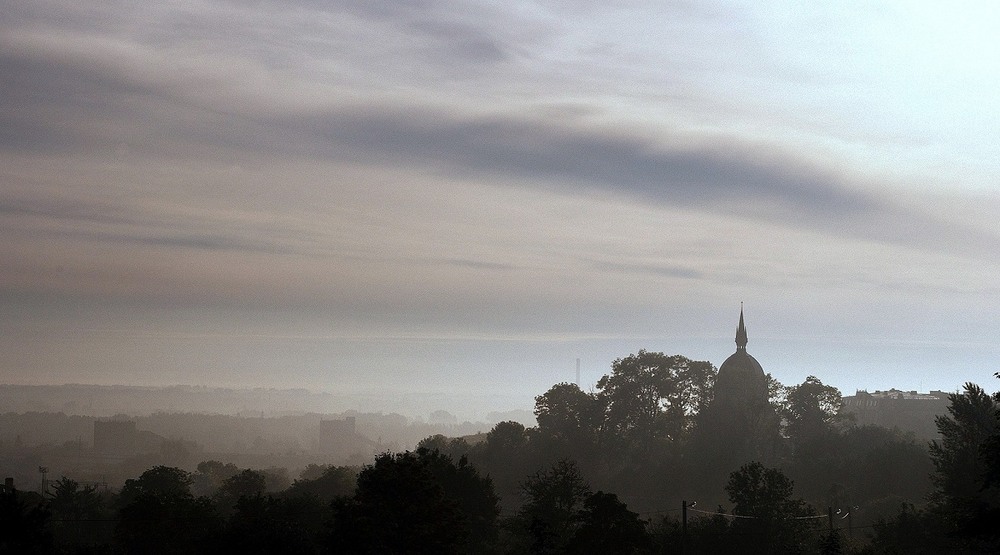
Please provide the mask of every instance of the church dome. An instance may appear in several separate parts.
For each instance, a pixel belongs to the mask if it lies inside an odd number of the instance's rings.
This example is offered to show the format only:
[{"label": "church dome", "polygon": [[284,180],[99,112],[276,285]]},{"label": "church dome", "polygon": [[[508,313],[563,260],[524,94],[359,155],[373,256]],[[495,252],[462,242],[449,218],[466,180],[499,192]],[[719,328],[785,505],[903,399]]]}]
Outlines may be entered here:
[{"label": "church dome", "polygon": [[747,374],[754,377],[765,378],[765,374],[759,362],[744,350],[739,350],[728,357],[719,368],[719,376],[726,374]]},{"label": "church dome", "polygon": [[749,460],[766,461],[775,458],[780,438],[778,431],[780,421],[769,401],[767,377],[760,363],[746,351],[747,335],[741,306],[739,322],[736,334],[737,350],[722,363],[718,370],[713,391],[713,399],[698,416],[696,441],[712,468],[719,472],[728,472]]},{"label": "church dome", "polygon": [[747,337],[742,308],[736,335],[737,351],[726,359],[719,368],[715,386],[715,397],[720,403],[731,402],[737,399],[767,399],[767,379],[760,363],[746,351]]}]

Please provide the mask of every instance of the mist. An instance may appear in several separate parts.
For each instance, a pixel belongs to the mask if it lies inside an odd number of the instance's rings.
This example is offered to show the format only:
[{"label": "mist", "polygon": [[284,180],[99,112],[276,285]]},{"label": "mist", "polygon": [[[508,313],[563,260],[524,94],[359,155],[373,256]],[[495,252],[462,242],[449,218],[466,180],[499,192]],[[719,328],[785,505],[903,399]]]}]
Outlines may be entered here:
[{"label": "mist", "polygon": [[743,1],[555,5],[437,0],[372,5],[343,1],[178,2],[86,5],[60,0],[0,1],[0,452],[4,521],[27,523],[2,545],[26,552],[230,552],[441,553],[733,552],[749,543],[768,553],[853,553],[997,550],[996,364],[1000,323],[1000,158],[996,151],[999,17],[991,5],[772,6]]}]

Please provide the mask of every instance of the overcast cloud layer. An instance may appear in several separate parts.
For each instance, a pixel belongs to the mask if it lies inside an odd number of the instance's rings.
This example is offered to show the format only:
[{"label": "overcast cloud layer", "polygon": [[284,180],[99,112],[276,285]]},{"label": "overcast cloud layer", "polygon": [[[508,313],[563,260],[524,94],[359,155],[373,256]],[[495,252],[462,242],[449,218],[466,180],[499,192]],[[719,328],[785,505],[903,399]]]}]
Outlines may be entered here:
[{"label": "overcast cloud layer", "polygon": [[327,390],[491,392],[521,404],[557,381],[573,379],[573,360],[583,358],[586,380],[595,380],[615,358],[644,347],[720,363],[729,353],[740,300],[746,302],[753,354],[784,383],[797,383],[812,373],[850,393],[856,388],[953,389],[967,379],[987,384],[995,367],[1000,239],[995,93],[1000,66],[992,9],[971,3],[946,13],[934,4],[866,3],[840,8],[760,8],[757,3],[675,2],[659,9],[632,2],[610,10],[602,4],[427,2],[164,2],[138,7],[132,3],[0,2],[0,308],[2,381],[301,386]]}]

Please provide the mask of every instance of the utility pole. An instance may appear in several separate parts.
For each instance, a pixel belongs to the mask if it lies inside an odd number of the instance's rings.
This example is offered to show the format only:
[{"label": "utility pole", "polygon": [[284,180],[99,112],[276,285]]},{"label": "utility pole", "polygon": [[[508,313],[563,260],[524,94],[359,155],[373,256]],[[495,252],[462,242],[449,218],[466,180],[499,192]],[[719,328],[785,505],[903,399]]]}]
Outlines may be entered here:
[{"label": "utility pole", "polygon": [[686,500],[682,500],[682,541],[681,550],[683,554],[686,550],[687,542],[687,532],[688,510],[688,504]]},{"label": "utility pole", "polygon": [[41,488],[40,493],[44,494],[47,489],[47,474],[49,470],[47,466],[39,466],[38,470],[41,475]]}]

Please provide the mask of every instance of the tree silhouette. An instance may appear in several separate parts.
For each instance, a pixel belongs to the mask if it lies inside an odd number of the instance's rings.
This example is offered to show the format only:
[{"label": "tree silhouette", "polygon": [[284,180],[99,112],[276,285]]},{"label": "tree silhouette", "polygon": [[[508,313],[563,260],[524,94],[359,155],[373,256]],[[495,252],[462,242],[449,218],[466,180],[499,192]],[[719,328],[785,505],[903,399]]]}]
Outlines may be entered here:
[{"label": "tree silhouette", "polygon": [[231,463],[225,463],[215,460],[201,461],[197,466],[197,472],[191,475],[192,483],[192,492],[197,496],[210,496],[215,493],[223,481],[240,472],[240,469],[235,465]]},{"label": "tree silhouette", "polygon": [[[95,522],[102,517],[102,500],[95,485],[82,486],[77,482],[64,476],[52,483],[51,488],[46,494],[48,498],[48,507],[53,517],[53,533],[57,544],[78,546],[85,545],[95,545],[103,540],[103,522]],[[87,520],[92,522],[82,522]]]},{"label": "tree silhouette", "polygon": [[583,392],[576,384],[560,383],[553,386],[545,393],[536,397],[534,413],[538,423],[538,431],[542,437],[562,443],[587,447],[595,443],[603,421],[603,408],[596,396]]},{"label": "tree silhouette", "polygon": [[237,554],[257,554],[292,553],[306,555],[319,552],[322,546],[320,541],[324,528],[323,519],[328,516],[321,503],[305,498],[277,499],[271,496],[258,493],[250,496],[243,495],[236,502],[232,516],[228,520],[220,545],[222,552]]},{"label": "tree silhouette", "polygon": [[777,469],[765,467],[757,461],[743,466],[731,474],[725,489],[733,506],[733,514],[740,516],[732,524],[733,534],[743,535],[743,541],[753,546],[752,553],[789,553],[800,549],[804,527],[803,521],[796,518],[809,515],[807,508],[802,500],[793,498],[793,482]]},{"label": "tree silhouette", "polygon": [[603,376],[597,383],[600,397],[606,405],[606,432],[633,445],[647,445],[655,439],[677,439],[693,425],[692,417],[711,400],[715,369],[709,362],[691,360],[679,355],[668,356],[664,354],[641,350],[636,354],[614,361],[611,374]]},{"label": "tree silhouette", "polygon": [[787,388],[782,414],[787,422],[786,431],[790,438],[798,445],[827,440],[843,404],[841,392],[836,387],[825,385],[816,376],[808,376],[802,384]]},{"label": "tree silhouette", "polygon": [[486,440],[472,453],[476,460],[490,475],[493,480],[495,490],[509,502],[518,498],[520,491],[520,484],[526,475],[538,468],[535,462],[536,448],[535,441],[529,441],[529,431],[523,424],[513,421],[505,421],[496,424],[486,436]]},{"label": "tree silhouette", "polygon": [[397,454],[388,453],[378,456],[373,464],[364,468],[358,476],[357,490],[353,497],[335,500],[333,530],[329,546],[340,553],[478,553],[495,538],[498,502],[489,479],[483,477],[463,459],[456,466],[448,456],[435,451],[419,450]]},{"label": "tree silhouette", "polygon": [[576,530],[578,513],[591,490],[572,461],[561,460],[548,470],[537,472],[522,484],[522,488],[525,502],[518,514],[522,529],[526,530],[534,553],[559,553],[565,549]]},{"label": "tree silhouette", "polygon": [[41,554],[50,553],[52,548],[52,539],[47,526],[51,515],[37,494],[23,494],[16,490],[0,491],[0,554]]},{"label": "tree silhouette", "polygon": [[217,504],[224,514],[229,514],[234,510],[238,501],[243,498],[260,497],[266,491],[266,477],[259,472],[250,469],[246,469],[232,476],[223,481],[214,497]]},{"label": "tree silhouette", "polygon": [[295,481],[284,493],[284,497],[310,496],[327,503],[338,497],[352,495],[357,485],[358,470],[354,467],[338,466],[331,466],[320,470],[321,474],[311,479],[303,478]]},{"label": "tree silhouette", "polygon": [[977,549],[1000,548],[996,519],[1000,514],[1000,485],[990,479],[992,471],[990,449],[1000,432],[997,413],[997,401],[976,384],[966,383],[962,394],[950,394],[949,416],[938,416],[936,421],[942,440],[931,442],[930,455],[936,469],[932,478],[936,488],[933,499],[951,534],[964,539]]},{"label": "tree silhouette", "polygon": [[646,524],[636,513],[629,511],[626,505],[618,499],[617,495],[599,491],[588,496],[584,501],[582,509],[576,517],[579,525],[567,546],[567,553],[574,554],[613,553],[625,555],[637,553],[651,545],[650,537],[646,530]]},{"label": "tree silhouette", "polygon": [[195,498],[190,491],[192,479],[188,472],[173,467],[158,466],[145,471],[139,478],[127,480],[120,494],[119,521],[114,534],[123,550],[129,553],[172,554],[204,552],[213,544],[221,529],[222,521],[210,500],[203,497]]}]

